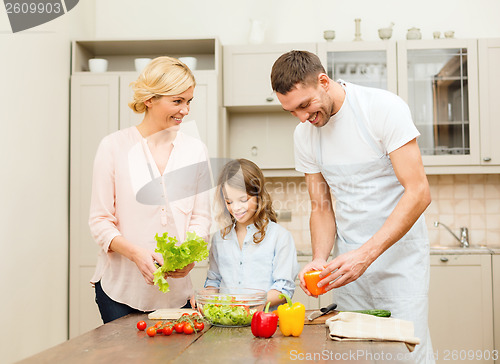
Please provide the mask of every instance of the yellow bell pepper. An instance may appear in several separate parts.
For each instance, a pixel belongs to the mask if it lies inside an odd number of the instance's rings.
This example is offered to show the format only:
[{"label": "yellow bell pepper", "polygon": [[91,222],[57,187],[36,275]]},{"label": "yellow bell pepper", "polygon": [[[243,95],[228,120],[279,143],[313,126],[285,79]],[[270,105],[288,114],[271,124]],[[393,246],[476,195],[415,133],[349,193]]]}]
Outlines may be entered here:
[{"label": "yellow bell pepper", "polygon": [[293,336],[298,337],[302,333],[304,325],[305,315],[305,306],[299,302],[293,303],[288,295],[284,294],[280,294],[279,298],[285,298],[288,302],[278,306],[277,310],[279,319],[279,326],[280,330],[284,336]]}]

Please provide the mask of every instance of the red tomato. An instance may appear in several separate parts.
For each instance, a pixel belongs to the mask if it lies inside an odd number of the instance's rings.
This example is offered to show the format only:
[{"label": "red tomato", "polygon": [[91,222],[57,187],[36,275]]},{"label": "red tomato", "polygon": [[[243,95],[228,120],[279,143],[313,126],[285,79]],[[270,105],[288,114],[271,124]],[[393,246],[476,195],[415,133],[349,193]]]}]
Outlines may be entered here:
[{"label": "red tomato", "polygon": [[188,313],[183,313],[181,317],[186,316],[190,316],[190,314]]},{"label": "red tomato", "polygon": [[174,326],[174,330],[178,333],[182,333],[184,329],[185,323],[183,322],[177,322]]},{"label": "red tomato", "polygon": [[202,322],[195,322],[194,324],[194,328],[198,331],[202,331],[204,328],[204,323]]},{"label": "red tomato", "polygon": [[146,331],[148,336],[152,337],[156,335],[157,331],[155,327],[148,327]]},{"label": "red tomato", "polygon": [[173,326],[167,326],[163,327],[163,333],[164,335],[168,336],[172,334],[174,329]]},{"label": "red tomato", "polygon": [[190,323],[186,323],[184,326],[183,330],[184,334],[192,334],[194,331],[193,327]]},{"label": "red tomato", "polygon": [[141,321],[137,322],[137,329],[141,331],[144,331],[146,329],[147,325],[145,321]]},{"label": "red tomato", "polygon": [[163,324],[162,321],[157,321],[159,322],[155,323],[154,327],[157,328],[158,328]]}]

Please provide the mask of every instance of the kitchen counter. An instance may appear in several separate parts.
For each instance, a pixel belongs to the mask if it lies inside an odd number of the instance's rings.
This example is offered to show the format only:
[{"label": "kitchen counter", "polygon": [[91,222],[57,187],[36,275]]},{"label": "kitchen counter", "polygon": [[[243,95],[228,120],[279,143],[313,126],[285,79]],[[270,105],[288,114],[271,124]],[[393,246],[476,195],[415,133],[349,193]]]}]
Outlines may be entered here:
[{"label": "kitchen counter", "polygon": [[300,337],[284,337],[278,330],[271,339],[253,338],[250,327],[234,328],[208,327],[201,333],[189,335],[174,333],[170,336],[159,335],[151,338],[144,332],[136,329],[136,321],[145,320],[150,326],[154,320],[148,320],[145,314],[131,314],[102,326],[24,360],[21,364],[58,363],[111,363],[115,362],[126,363],[218,363],[273,363],[306,360],[317,362],[347,361],[369,363],[392,361],[399,363],[414,363],[405,344],[397,342],[373,342],[369,341],[353,342],[336,342],[327,337],[327,328],[323,325],[305,325],[303,333]]},{"label": "kitchen counter", "polygon": [[[430,254],[433,255],[445,254],[456,255],[479,254],[500,254],[500,248],[490,248],[483,246],[472,246],[468,248],[462,248],[458,246],[440,246],[436,245],[430,247]],[[299,258],[302,257],[312,256],[312,250],[298,250],[297,254]],[[330,259],[332,256],[330,254]]]}]

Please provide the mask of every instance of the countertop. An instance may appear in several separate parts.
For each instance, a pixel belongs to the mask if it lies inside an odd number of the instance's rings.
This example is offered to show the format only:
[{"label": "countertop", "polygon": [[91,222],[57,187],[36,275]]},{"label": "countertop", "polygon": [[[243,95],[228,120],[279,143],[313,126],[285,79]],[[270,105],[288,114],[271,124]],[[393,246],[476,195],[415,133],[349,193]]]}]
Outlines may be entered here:
[{"label": "countertop", "polygon": [[[485,254],[489,254],[491,255],[496,254],[500,254],[500,248],[490,248],[483,246],[472,246],[468,248],[455,247],[449,246],[430,246],[430,255],[438,255],[445,254],[456,255]],[[298,257],[305,256],[312,256],[312,250],[298,250],[297,253]]]},{"label": "countertop", "polygon": [[149,320],[145,314],[131,314],[102,326],[24,360],[22,364],[57,363],[128,363],[211,363],[277,363],[304,360],[325,363],[334,361],[348,361],[368,363],[380,363],[388,360],[400,363],[414,363],[405,344],[398,342],[374,342],[370,341],[348,342],[336,342],[327,337],[327,328],[323,325],[305,325],[304,330],[300,337],[284,337],[278,330],[271,339],[254,338],[249,327],[233,328],[209,327],[200,333],[188,335],[175,333],[170,336],[161,335],[149,338],[144,331],[136,330],[136,323],[144,319],[150,327],[155,320]]}]

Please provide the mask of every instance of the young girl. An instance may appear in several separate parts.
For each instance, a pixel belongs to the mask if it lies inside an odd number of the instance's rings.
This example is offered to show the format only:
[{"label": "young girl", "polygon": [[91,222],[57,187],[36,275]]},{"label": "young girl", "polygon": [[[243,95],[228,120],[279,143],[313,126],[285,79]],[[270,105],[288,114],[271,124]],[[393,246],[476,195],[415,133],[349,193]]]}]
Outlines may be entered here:
[{"label": "young girl", "polygon": [[215,218],[222,228],[213,236],[210,251],[210,264],[205,287],[239,287],[261,289],[267,291],[267,299],[273,307],[285,301],[278,296],[284,292],[292,298],[295,288],[294,282],[299,270],[295,246],[291,233],[276,223],[276,215],[272,207],[272,201],[264,185],[264,176],[258,166],[246,159],[238,159],[230,162],[225,165],[219,177],[215,199],[216,214]]}]

